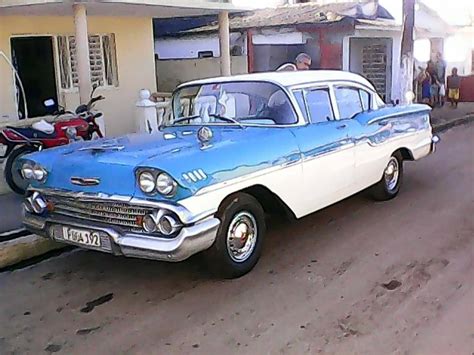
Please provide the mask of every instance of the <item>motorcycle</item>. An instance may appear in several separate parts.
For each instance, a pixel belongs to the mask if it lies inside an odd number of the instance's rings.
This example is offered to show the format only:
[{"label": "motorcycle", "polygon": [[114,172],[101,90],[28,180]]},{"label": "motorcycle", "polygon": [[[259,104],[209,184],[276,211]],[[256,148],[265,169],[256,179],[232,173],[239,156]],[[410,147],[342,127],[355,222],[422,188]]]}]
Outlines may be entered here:
[{"label": "motorcycle", "polygon": [[[18,164],[18,160],[25,155],[37,151],[67,144],[79,140],[91,140],[101,138],[105,135],[105,127],[102,113],[93,111],[95,103],[106,98],[102,96],[93,97],[96,87],[94,87],[91,93],[90,99],[88,103],[79,105],[74,112],[66,111],[63,107],[59,107],[59,111],[54,113],[55,117],[52,124],[42,120],[31,125],[31,127],[20,128],[8,126],[0,131],[0,159],[7,159],[5,165],[4,173],[6,182],[13,191],[19,194],[24,194],[28,185],[27,181],[22,176]],[[54,101],[50,99],[44,102],[46,107],[50,107],[54,106]]]}]

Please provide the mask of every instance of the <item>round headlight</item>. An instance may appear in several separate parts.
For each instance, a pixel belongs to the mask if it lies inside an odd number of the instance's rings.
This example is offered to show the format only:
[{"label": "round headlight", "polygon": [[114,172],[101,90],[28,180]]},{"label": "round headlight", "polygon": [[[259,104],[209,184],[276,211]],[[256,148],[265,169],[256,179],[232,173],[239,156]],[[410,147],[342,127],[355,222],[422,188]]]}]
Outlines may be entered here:
[{"label": "round headlight", "polygon": [[138,179],[138,183],[141,190],[146,193],[152,193],[155,189],[156,186],[154,177],[152,173],[147,171],[140,173]]},{"label": "round headlight", "polygon": [[160,173],[157,177],[156,182],[156,188],[159,193],[163,195],[168,197],[173,196],[176,190],[176,184],[174,180],[168,174],[164,173]]},{"label": "round headlight", "polygon": [[33,167],[33,173],[34,177],[36,180],[41,182],[45,180],[47,175],[47,173],[45,169],[40,166],[37,165]]},{"label": "round headlight", "polygon": [[21,174],[24,179],[32,179],[34,178],[33,167],[30,163],[24,163],[21,169]]},{"label": "round headlight", "polygon": [[159,232],[167,236],[173,234],[177,229],[179,225],[178,221],[176,219],[169,215],[165,215],[160,218],[158,225]]},{"label": "round headlight", "polygon": [[148,233],[152,233],[156,231],[157,230],[157,226],[155,220],[155,219],[152,215],[148,214],[143,217],[142,226],[144,230]]}]

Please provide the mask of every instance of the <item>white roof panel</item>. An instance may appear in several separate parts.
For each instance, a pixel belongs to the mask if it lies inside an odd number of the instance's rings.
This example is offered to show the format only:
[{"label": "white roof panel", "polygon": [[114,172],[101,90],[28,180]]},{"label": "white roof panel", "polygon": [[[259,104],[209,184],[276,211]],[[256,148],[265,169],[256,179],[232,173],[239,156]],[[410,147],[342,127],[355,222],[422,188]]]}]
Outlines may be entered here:
[{"label": "white roof panel", "polygon": [[306,70],[304,71],[293,71],[271,72],[237,75],[226,77],[217,77],[197,80],[183,84],[181,85],[198,84],[200,85],[205,84],[220,82],[245,81],[267,81],[274,82],[286,87],[301,85],[308,83],[331,81],[352,81],[373,88],[369,81],[363,77],[357,74],[345,71],[335,70]]}]

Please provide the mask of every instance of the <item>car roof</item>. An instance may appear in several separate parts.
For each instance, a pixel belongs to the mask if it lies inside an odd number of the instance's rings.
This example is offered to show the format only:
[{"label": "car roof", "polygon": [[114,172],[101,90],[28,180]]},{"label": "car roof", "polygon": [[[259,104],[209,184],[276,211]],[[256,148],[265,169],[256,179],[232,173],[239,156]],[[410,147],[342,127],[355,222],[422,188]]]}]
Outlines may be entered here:
[{"label": "car roof", "polygon": [[368,87],[374,90],[373,85],[366,79],[360,75],[346,71],[336,70],[306,70],[302,71],[293,71],[271,72],[256,73],[248,74],[236,75],[225,77],[218,77],[196,80],[182,84],[179,86],[196,85],[200,85],[214,83],[242,81],[260,81],[273,82],[285,87],[289,87],[319,82],[334,81],[350,81],[358,83]]}]

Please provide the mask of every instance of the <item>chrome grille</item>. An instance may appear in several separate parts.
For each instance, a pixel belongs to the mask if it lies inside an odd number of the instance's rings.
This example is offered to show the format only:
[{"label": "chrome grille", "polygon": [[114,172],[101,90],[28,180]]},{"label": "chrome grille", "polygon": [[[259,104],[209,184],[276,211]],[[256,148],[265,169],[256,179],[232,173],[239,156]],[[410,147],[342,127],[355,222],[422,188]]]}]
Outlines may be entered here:
[{"label": "chrome grille", "polygon": [[69,197],[57,196],[51,196],[45,195],[47,201],[52,203],[53,207],[52,214],[70,217],[91,221],[95,221],[111,225],[116,225],[129,230],[137,232],[141,232],[141,226],[138,221],[148,213],[152,211],[152,208],[132,206],[126,203],[102,200],[78,199],[74,199]]}]

